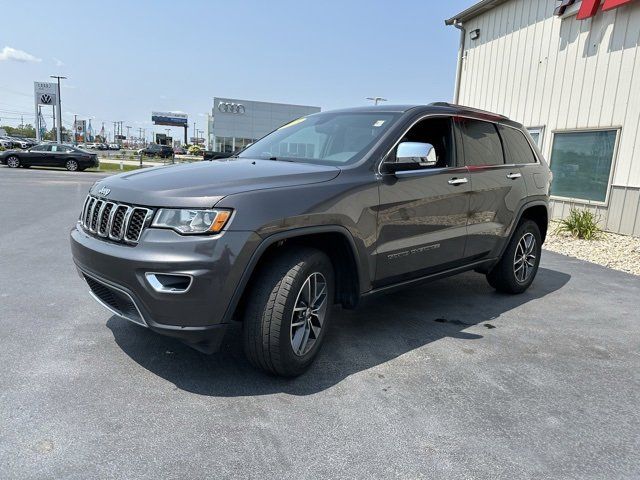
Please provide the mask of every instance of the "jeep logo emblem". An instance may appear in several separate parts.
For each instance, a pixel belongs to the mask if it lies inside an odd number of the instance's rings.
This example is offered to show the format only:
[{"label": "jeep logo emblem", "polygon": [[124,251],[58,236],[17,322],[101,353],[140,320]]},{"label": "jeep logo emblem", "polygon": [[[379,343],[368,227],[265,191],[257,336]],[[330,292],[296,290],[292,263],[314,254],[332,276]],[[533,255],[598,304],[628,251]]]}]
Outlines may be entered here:
[{"label": "jeep logo emblem", "polygon": [[111,190],[110,189],[106,187],[103,187],[98,191],[98,195],[99,194],[106,197],[107,196],[108,196]]}]

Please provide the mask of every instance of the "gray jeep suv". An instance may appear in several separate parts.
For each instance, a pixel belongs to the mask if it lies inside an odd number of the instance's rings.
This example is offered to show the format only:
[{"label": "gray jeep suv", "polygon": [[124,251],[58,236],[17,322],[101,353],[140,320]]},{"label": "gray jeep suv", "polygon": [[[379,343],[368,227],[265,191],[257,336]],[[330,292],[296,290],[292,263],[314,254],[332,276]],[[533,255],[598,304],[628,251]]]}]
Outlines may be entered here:
[{"label": "gray jeep suv", "polygon": [[176,337],[204,352],[215,352],[230,322],[242,321],[245,353],[253,365],[275,375],[294,376],[305,371],[319,351],[335,304],[352,310],[364,298],[396,288],[472,270],[484,274],[497,291],[516,294],[528,289],[536,274],[547,229],[550,170],[524,127],[502,116],[460,106],[438,103],[425,106],[381,106],[317,113],[286,124],[231,158],[127,173],[100,180],[91,188],[71,237],[72,255],[93,296],[113,313],[162,334]]}]

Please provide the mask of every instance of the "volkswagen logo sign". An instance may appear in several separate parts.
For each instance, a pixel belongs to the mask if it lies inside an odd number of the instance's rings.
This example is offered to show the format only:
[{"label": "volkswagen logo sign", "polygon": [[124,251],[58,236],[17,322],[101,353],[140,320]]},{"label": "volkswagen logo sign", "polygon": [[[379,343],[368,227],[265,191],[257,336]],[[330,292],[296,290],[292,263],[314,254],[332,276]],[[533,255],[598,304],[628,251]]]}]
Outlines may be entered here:
[{"label": "volkswagen logo sign", "polygon": [[106,187],[102,187],[98,192],[99,195],[107,197],[111,191],[110,189]]},{"label": "volkswagen logo sign", "polygon": [[218,111],[225,113],[240,114],[244,114],[246,110],[244,105],[228,102],[222,102],[218,104]]},{"label": "volkswagen logo sign", "polygon": [[40,103],[45,104],[51,104],[52,100],[51,96],[48,94],[42,94],[40,97]]}]

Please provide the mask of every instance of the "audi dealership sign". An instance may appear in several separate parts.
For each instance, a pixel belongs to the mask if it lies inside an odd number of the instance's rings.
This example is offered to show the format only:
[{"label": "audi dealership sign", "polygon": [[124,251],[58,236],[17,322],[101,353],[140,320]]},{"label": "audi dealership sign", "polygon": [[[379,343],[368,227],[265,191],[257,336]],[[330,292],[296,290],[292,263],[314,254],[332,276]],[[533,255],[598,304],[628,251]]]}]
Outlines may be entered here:
[{"label": "audi dealership sign", "polygon": [[243,104],[230,102],[220,102],[217,107],[218,111],[223,113],[240,114],[244,114],[247,110]]}]

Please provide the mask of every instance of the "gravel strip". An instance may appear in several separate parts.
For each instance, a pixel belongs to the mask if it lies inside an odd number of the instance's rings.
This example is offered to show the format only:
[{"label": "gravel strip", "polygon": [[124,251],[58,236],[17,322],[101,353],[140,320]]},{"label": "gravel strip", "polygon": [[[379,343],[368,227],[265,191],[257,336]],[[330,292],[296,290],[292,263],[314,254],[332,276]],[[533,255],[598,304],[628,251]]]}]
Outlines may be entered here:
[{"label": "gravel strip", "polygon": [[544,248],[551,251],[594,263],[614,269],[637,275],[640,275],[640,238],[605,232],[601,233],[597,240],[583,240],[575,238],[569,234],[556,232],[558,222],[551,222],[545,243]]}]

